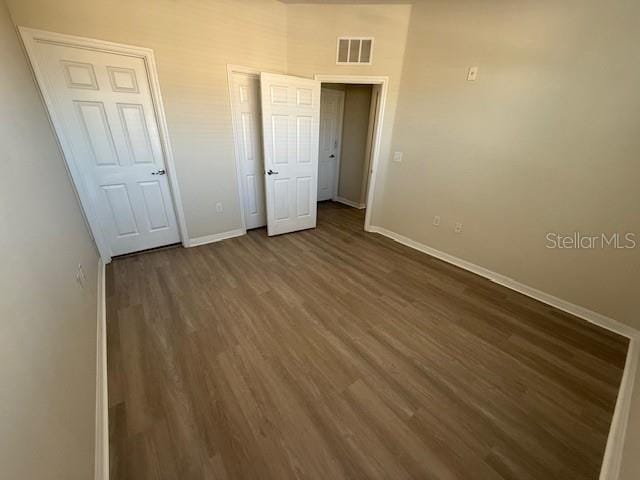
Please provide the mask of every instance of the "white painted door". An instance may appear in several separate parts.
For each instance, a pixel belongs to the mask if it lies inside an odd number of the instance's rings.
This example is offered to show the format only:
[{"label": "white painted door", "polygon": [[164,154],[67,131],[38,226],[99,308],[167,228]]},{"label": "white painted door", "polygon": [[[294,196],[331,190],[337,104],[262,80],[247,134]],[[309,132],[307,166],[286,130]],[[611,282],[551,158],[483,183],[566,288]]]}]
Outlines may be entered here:
[{"label": "white painted door", "polygon": [[261,73],[261,101],[262,107],[267,215],[268,235],[275,235],[315,227],[316,223],[320,97],[320,82],[313,80],[290,76]]},{"label": "white painted door", "polygon": [[166,174],[165,164],[144,60],[136,57],[41,42],[36,47],[37,63],[45,78],[44,91],[52,101],[56,123],[73,155],[73,159],[79,169],[85,186],[95,205],[99,224],[113,256],[175,243],[180,241],[174,208]]},{"label": "white painted door", "polygon": [[330,200],[337,195],[337,182],[341,141],[342,123],[344,104],[344,92],[339,90],[322,88],[321,93],[320,124],[318,182],[318,201]]},{"label": "white painted door", "polygon": [[267,224],[264,182],[264,168],[260,98],[260,78],[256,75],[233,72],[231,81],[232,99],[234,111],[236,151],[238,155],[238,164],[243,202],[245,224],[247,229],[262,227]]}]

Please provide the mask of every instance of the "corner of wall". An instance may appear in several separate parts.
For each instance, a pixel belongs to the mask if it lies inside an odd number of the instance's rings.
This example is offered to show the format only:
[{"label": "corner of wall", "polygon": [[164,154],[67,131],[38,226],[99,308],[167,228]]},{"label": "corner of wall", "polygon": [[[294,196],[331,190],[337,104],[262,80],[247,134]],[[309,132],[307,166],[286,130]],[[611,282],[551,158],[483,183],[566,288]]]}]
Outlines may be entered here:
[{"label": "corner of wall", "polygon": [[109,480],[109,439],[107,361],[106,320],[106,266],[100,258],[98,264],[97,293],[97,314],[96,379],[95,458],[95,480]]}]

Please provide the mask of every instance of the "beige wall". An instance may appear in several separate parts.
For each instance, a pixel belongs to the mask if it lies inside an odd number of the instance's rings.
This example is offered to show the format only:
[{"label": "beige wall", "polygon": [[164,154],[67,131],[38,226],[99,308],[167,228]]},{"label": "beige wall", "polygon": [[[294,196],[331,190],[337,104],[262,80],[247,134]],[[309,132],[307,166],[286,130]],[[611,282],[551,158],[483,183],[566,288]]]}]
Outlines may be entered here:
[{"label": "beige wall", "polygon": [[[636,24],[640,14],[640,3],[632,0],[602,1],[460,1],[455,3],[442,0],[415,4],[412,14],[391,149],[405,152],[403,163],[390,163],[385,180],[384,200],[373,222],[405,236],[640,329],[640,250],[553,250],[545,248],[546,232],[636,232],[640,241],[640,164],[639,105],[640,65],[636,60],[640,34]],[[623,480],[640,478],[640,372],[636,384],[622,467]],[[480,66],[476,83],[464,81],[469,66]],[[452,230],[457,220],[464,223],[464,233],[457,235]],[[441,215],[441,227],[432,227],[432,216]]]},{"label": "beige wall", "polygon": [[[382,198],[383,181],[387,164],[385,160],[389,157],[391,136],[397,103],[408,28],[412,5],[328,5],[291,5],[287,7],[287,71],[291,74],[311,77],[316,74],[389,76],[389,88],[383,121],[384,134],[381,143],[381,163],[376,188],[376,201],[374,211],[379,208],[379,202]],[[373,66],[336,66],[336,37],[345,35],[354,36],[375,36]]]},{"label": "beige wall", "polygon": [[[93,454],[95,419],[96,357],[97,253],[86,228],[60,153],[4,2],[0,0],[0,155],[2,170],[0,177],[0,250],[2,254],[0,273],[0,441],[0,479],[46,479],[85,480],[93,477]],[[85,267],[86,287],[82,290],[74,279],[79,262]]]},{"label": "beige wall", "polygon": [[338,190],[338,196],[359,204],[365,204],[365,188],[363,188],[363,177],[365,172],[367,139],[369,124],[369,116],[370,112],[372,85],[345,85],[345,97],[339,179]]},{"label": "beige wall", "polygon": [[[385,75],[390,77],[388,102],[384,121],[387,133],[382,140],[382,157],[388,155],[411,5],[286,5],[275,0],[186,0],[178,2],[171,0],[6,0],[17,25],[147,47],[154,49],[189,235],[194,238],[239,228],[241,223],[236,177],[226,67],[230,63],[310,77],[317,73],[335,74]],[[343,34],[375,36],[374,66],[335,66],[336,37]],[[216,202],[223,202],[224,212],[216,213]]]},{"label": "beige wall", "polygon": [[[374,223],[423,243],[638,328],[640,324],[639,272],[640,250],[554,250],[545,248],[547,232],[636,232],[640,241],[639,193],[640,111],[635,93],[640,85],[640,64],[636,61],[640,32],[637,26],[640,9],[638,1],[500,1],[480,2],[470,0],[457,2],[433,1],[416,4],[412,13],[392,146],[405,154],[403,163],[389,163],[383,207]],[[467,68],[479,65],[478,81],[466,82]],[[463,234],[453,234],[455,221],[464,223]],[[434,214],[443,217],[440,227],[431,226]]]},{"label": "beige wall", "polygon": [[[230,0],[94,0],[7,0],[17,25],[147,47],[154,49],[189,235],[194,238],[239,228],[241,222],[235,166],[231,117],[226,66],[229,62],[268,70],[285,72],[286,66],[286,6],[275,0],[245,0],[241,2]],[[216,213],[216,202],[223,202],[224,212]]]},{"label": "beige wall", "polygon": [[[373,223],[639,328],[640,298],[637,294],[640,251],[549,250],[544,247],[546,232],[640,232],[639,137],[640,110],[633,96],[640,83],[637,55],[639,3],[629,0],[508,1],[436,0],[409,5],[284,5],[274,0],[217,1],[211,0],[8,0],[15,24],[149,47],[155,51],[189,231],[192,238],[238,228],[240,218],[225,64],[234,63],[298,75],[331,74],[387,75],[390,80]],[[57,153],[51,153],[51,136],[12,35],[3,23],[3,56],[20,66],[0,71],[3,96],[10,92],[1,112],[11,112],[2,144],[13,148],[2,191],[12,208],[1,216],[7,231],[20,231],[20,241],[2,238],[11,279],[1,278],[9,296],[3,296],[2,315],[17,321],[2,323],[2,339],[13,339],[1,349],[4,365],[12,365],[3,384],[17,385],[11,392],[2,391],[3,430],[12,433],[0,446],[2,468],[24,466],[18,449],[25,444],[43,453],[43,461],[20,478],[47,478],[39,473],[64,467],[79,469],[63,478],[80,478],[86,467],[91,421],[72,437],[63,429],[88,416],[88,395],[93,401],[93,363],[75,361],[93,354],[93,340],[76,345],[76,336],[95,334],[93,322],[78,323],[87,311],[94,315],[95,293],[61,282],[79,261],[86,263],[88,278],[94,278],[95,254],[83,228]],[[374,66],[335,66],[335,38],[344,34],[375,36]],[[74,369],[75,375],[56,379],[67,390],[77,390],[80,404],[57,408],[62,395],[50,379],[51,365],[37,362],[44,356],[53,362],[56,372]],[[81,461],[64,463],[67,448],[81,442]],[[481,67],[477,83],[464,81],[470,65]],[[60,433],[54,448],[49,434],[37,430],[41,423]],[[405,152],[403,163],[389,163],[392,149]],[[44,300],[28,303],[28,319],[19,316],[27,296]],[[51,409],[38,409],[45,387]],[[452,233],[456,221],[464,222],[463,234]],[[432,227],[432,216],[441,215],[441,227]],[[636,387],[635,412],[639,411],[640,387]],[[215,213],[215,202],[224,203],[224,213]],[[67,313],[63,318],[51,318],[51,310]],[[56,163],[43,172],[41,159]],[[20,187],[32,181],[27,198]],[[639,440],[633,424],[628,438]],[[628,446],[625,460],[633,460],[632,447]],[[18,425],[30,425],[31,431],[17,430]],[[67,335],[67,326],[74,325],[74,335]],[[25,228],[21,218],[34,218]],[[622,471],[634,476],[627,463]]]}]

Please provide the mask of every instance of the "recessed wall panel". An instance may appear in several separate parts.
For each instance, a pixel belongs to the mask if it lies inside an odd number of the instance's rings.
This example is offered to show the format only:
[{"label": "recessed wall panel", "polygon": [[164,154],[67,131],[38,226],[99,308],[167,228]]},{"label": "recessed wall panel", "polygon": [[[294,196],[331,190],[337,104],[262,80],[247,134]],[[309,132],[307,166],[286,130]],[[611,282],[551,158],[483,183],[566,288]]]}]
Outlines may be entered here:
[{"label": "recessed wall panel", "polygon": [[106,203],[109,209],[115,225],[116,233],[118,237],[138,234],[138,229],[126,185],[124,184],[115,184],[113,185],[104,185],[101,187],[106,197]]},{"label": "recessed wall panel", "polygon": [[286,105],[288,97],[288,86],[280,86],[274,85],[270,87],[271,103],[275,105]]},{"label": "recessed wall panel", "polygon": [[124,132],[131,157],[132,163],[140,164],[145,163],[154,163],[154,157],[146,121],[143,106],[138,104],[117,104]]},{"label": "recessed wall panel", "polygon": [[288,164],[288,151],[289,133],[288,128],[289,120],[287,115],[272,115],[272,122],[273,164]]},{"label": "recessed wall panel", "polygon": [[251,162],[255,160],[254,142],[253,123],[253,118],[251,113],[247,112],[242,112],[241,117],[241,123],[242,137],[244,150],[245,160]]},{"label": "recessed wall panel", "polygon": [[312,90],[304,88],[297,88],[297,104],[301,106],[312,106]]},{"label": "recessed wall panel", "polygon": [[251,174],[246,176],[246,183],[247,201],[248,203],[247,208],[250,214],[258,214],[258,193],[257,179],[255,174]]},{"label": "recessed wall panel", "polygon": [[111,130],[109,126],[104,106],[101,102],[96,102],[76,101],[75,103],[81,125],[93,156],[94,163],[99,166],[118,165],[118,158],[114,144]]},{"label": "recessed wall panel", "polygon": [[61,60],[61,62],[68,88],[98,90],[98,85],[93,66],[87,63]]},{"label": "recessed wall panel", "polygon": [[297,152],[297,162],[301,164],[311,163],[312,157],[311,145],[312,135],[311,129],[312,119],[310,116],[298,116],[296,120],[297,136],[296,134]]},{"label": "recessed wall panel", "polygon": [[246,104],[248,101],[249,96],[248,91],[248,87],[244,85],[240,85],[239,88],[239,100],[240,104]]},{"label": "recessed wall panel", "polygon": [[311,185],[312,177],[298,177],[296,180],[296,200],[297,216],[300,217],[309,216],[311,212]]},{"label": "recessed wall panel", "polygon": [[131,93],[139,93],[138,85],[135,70],[127,68],[115,67],[108,66],[107,69],[109,76],[111,87],[114,92]]},{"label": "recessed wall panel", "polygon": [[139,182],[138,184],[142,192],[145,205],[145,210],[150,228],[151,232],[152,231],[168,228],[169,224],[165,201],[159,181],[147,181],[145,182]]},{"label": "recessed wall panel", "polygon": [[274,205],[274,211],[276,220],[286,220],[290,218],[289,207],[289,179],[276,179],[273,183]]}]

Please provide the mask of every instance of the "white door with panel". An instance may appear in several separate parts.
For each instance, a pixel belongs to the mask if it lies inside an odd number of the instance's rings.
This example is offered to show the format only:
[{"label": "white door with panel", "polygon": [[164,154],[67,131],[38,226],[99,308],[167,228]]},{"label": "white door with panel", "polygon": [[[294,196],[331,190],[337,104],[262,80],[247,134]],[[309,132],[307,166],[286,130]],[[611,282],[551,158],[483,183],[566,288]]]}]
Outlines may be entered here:
[{"label": "white door with panel", "polygon": [[175,212],[166,174],[164,158],[145,63],[142,58],[43,42],[39,42],[36,49],[38,67],[45,77],[43,88],[51,100],[59,131],[72,154],[72,160],[80,172],[85,187],[96,209],[99,225],[114,256],[180,242]]},{"label": "white door with panel", "polygon": [[313,80],[290,76],[261,73],[261,101],[262,107],[266,197],[268,235],[274,235],[316,227],[320,100],[320,82]]},{"label": "white door with panel", "polygon": [[344,91],[327,88],[322,88],[321,93],[320,124],[319,149],[318,184],[318,201],[330,200],[337,195],[337,186],[340,150],[341,144],[342,122],[344,106]]},{"label": "white door with panel", "polygon": [[251,229],[261,227],[267,224],[264,181],[264,168],[260,98],[260,78],[256,75],[233,72],[231,80],[232,99],[234,112],[236,150],[238,157],[238,165],[243,202],[245,225],[247,229]]}]

